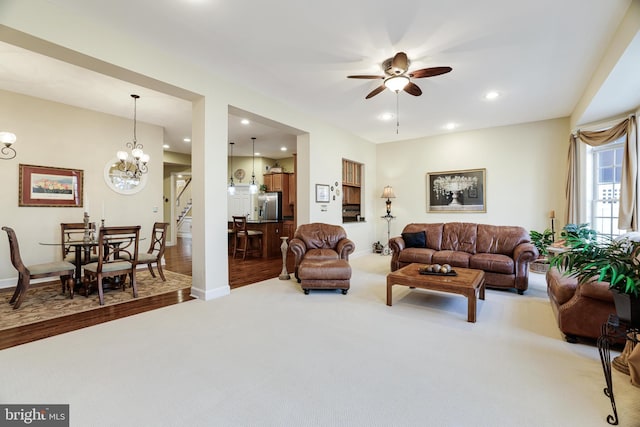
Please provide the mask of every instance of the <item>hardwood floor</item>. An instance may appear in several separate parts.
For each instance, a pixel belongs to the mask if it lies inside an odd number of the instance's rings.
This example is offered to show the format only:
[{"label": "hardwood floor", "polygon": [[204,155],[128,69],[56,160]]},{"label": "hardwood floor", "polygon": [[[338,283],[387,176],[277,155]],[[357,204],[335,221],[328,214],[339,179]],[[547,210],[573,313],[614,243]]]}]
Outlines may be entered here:
[{"label": "hardwood floor", "polygon": [[[105,307],[51,320],[41,322],[12,329],[0,331],[0,350],[22,344],[132,315],[175,304],[192,299],[189,289],[160,295],[142,300],[136,300],[113,306]],[[248,258],[244,261],[240,258],[234,259],[229,255],[230,286],[232,289],[271,278],[278,277],[282,268],[282,258]],[[165,249],[165,270],[188,275],[192,275],[191,250],[191,239],[178,238],[178,244]],[[290,251],[287,258],[287,268],[289,273],[293,272],[294,259]]]},{"label": "hardwood floor", "polygon": [[[235,259],[231,256],[228,256],[229,273],[229,282],[232,289],[276,277],[280,275],[282,268],[282,257],[263,258],[247,256],[247,259],[243,261],[241,255],[237,255]],[[191,275],[191,239],[178,237],[176,245],[166,248],[165,253],[165,258],[166,262],[165,269],[175,272]],[[288,251],[287,260],[287,271],[292,273],[294,265],[294,257],[292,253]]]}]

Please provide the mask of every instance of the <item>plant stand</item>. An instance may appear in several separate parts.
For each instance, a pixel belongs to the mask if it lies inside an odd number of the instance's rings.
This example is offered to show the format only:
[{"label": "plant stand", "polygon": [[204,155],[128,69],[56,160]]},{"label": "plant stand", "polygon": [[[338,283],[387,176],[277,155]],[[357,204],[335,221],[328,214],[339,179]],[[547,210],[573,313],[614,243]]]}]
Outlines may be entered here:
[{"label": "plant stand", "polygon": [[[597,345],[607,386],[603,390],[604,394],[609,398],[612,406],[613,415],[608,415],[606,419],[609,424],[614,425],[618,425],[618,418],[613,389],[611,366],[624,373],[629,374],[627,358],[633,348],[637,343],[640,335],[638,329],[629,329],[627,325],[621,322],[617,315],[610,314],[607,322],[602,325],[601,335],[597,341]],[[614,359],[611,363],[610,350],[611,341],[618,340],[623,337],[627,340],[622,354]],[[623,356],[630,345],[630,348],[624,357]],[[620,369],[626,369],[626,372]]]},{"label": "plant stand", "polygon": [[396,218],[390,214],[385,214],[387,215],[380,217],[383,219],[387,221],[387,232],[388,238],[386,243],[382,251],[382,255],[391,255],[391,251],[389,246],[390,234],[390,221]]}]

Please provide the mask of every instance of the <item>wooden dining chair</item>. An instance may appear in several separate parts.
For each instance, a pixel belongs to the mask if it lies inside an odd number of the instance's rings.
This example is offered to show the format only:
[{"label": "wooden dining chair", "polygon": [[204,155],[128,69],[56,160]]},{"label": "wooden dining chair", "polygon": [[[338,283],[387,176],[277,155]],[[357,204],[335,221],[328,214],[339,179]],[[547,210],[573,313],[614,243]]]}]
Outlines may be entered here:
[{"label": "wooden dining chair", "polygon": [[[74,247],[67,243],[73,241],[82,241],[84,237],[84,223],[81,222],[77,223],[60,223],[61,231],[61,238],[62,260],[74,263],[76,258],[75,259]],[[89,258],[86,257],[86,252],[81,259],[83,264],[99,260],[98,259],[97,249],[94,247],[89,253]],[[91,222],[89,225],[89,229],[95,237],[96,227],[95,222]]]},{"label": "wooden dining chair", "polygon": [[[256,251],[262,254],[262,238],[263,234],[262,231],[256,230],[247,230],[247,219],[243,216],[233,216],[233,229],[235,236],[235,240],[233,258],[235,258],[237,252],[243,252],[243,260],[245,260],[248,252],[254,252]],[[253,244],[256,239],[258,243],[257,246]]]},{"label": "wooden dining chair", "polygon": [[[29,288],[31,279],[51,277],[60,277],[63,294],[65,291],[65,286],[72,290],[74,285],[74,277],[75,267],[72,263],[64,261],[27,265],[24,264],[21,258],[18,241],[15,233],[13,229],[5,226],[1,229],[7,232],[9,243],[11,261],[14,267],[18,272],[18,282],[14,294],[8,303],[13,304],[13,309],[18,309],[21,305],[26,293]],[[71,299],[74,295],[71,291]]]},{"label": "wooden dining chair", "polygon": [[167,230],[169,223],[161,222],[154,223],[151,235],[151,241],[150,246],[147,252],[138,254],[138,259],[137,264],[146,264],[153,278],[156,277],[152,266],[155,262],[159,274],[163,281],[166,281],[162,267],[162,259],[165,251]]},{"label": "wooden dining chair", "polygon": [[138,296],[135,273],[136,266],[138,259],[138,250],[140,226],[116,226],[112,227],[101,227],[99,231],[98,248],[98,261],[84,265],[84,283],[86,295],[90,293],[91,288],[94,283],[98,286],[100,305],[104,305],[104,296],[103,279],[112,278],[121,285],[124,291],[127,274],[129,276],[134,298]]}]

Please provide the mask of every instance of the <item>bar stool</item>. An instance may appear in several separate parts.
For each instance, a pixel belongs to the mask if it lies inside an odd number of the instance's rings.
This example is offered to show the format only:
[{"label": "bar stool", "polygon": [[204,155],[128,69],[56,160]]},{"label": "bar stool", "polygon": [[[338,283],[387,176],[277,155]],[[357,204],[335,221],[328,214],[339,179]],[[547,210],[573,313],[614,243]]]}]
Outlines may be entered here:
[{"label": "bar stool", "polygon": [[[235,234],[235,241],[233,254],[233,258],[235,258],[237,252],[243,252],[243,260],[245,260],[248,252],[257,252],[262,255],[262,231],[254,230],[247,230],[247,224],[246,217],[242,216],[233,216],[233,230]],[[259,240],[257,247],[253,244],[255,240]]]}]

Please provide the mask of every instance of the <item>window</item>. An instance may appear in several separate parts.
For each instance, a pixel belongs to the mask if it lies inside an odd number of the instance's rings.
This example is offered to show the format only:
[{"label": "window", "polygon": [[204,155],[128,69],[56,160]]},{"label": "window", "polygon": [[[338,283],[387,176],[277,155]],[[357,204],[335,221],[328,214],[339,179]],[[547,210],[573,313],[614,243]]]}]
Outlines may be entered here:
[{"label": "window", "polygon": [[590,222],[592,227],[600,234],[611,236],[616,236],[624,233],[624,230],[618,230],[618,220],[621,174],[624,150],[624,137],[617,141],[600,147],[592,147],[591,152],[591,195]]}]

